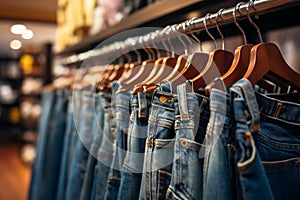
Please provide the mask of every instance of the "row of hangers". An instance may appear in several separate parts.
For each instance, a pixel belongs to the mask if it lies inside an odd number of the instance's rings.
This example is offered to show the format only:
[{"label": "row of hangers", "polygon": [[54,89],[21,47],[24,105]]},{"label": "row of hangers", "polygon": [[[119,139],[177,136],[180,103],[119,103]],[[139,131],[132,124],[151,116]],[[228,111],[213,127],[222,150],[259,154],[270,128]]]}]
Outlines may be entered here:
[{"label": "row of hangers", "polygon": [[[138,50],[133,50],[137,58],[134,62],[129,54],[125,54],[124,56],[128,62],[111,65],[93,67],[87,70],[81,69],[77,71],[77,81],[75,76],[64,77],[54,81],[51,88],[71,87],[73,89],[80,89],[92,86],[96,86],[98,91],[110,91],[110,83],[113,81],[120,81],[122,90],[130,90],[134,93],[140,92],[153,93],[159,83],[164,80],[171,82],[174,89],[178,85],[188,81],[191,83],[194,90],[205,88],[208,93],[212,87],[217,87],[223,89],[229,88],[234,83],[242,78],[247,78],[253,85],[256,84],[270,92],[291,92],[300,88],[300,75],[291,68],[285,61],[278,47],[273,43],[263,42],[261,33],[259,28],[250,17],[250,7],[255,9],[253,0],[247,3],[247,17],[257,32],[260,42],[259,44],[248,44],[245,32],[238,23],[236,17],[237,12],[241,13],[239,9],[241,5],[246,4],[242,2],[236,5],[232,12],[234,23],[241,32],[244,40],[244,44],[236,48],[234,53],[224,49],[224,39],[225,40],[218,23],[219,18],[223,19],[222,13],[224,9],[219,10],[216,16],[215,25],[222,40],[222,47],[218,48],[216,40],[207,27],[207,21],[211,21],[211,15],[207,14],[203,23],[207,34],[214,42],[216,49],[208,53],[202,52],[202,46],[201,42],[196,35],[192,32],[190,26],[194,24],[195,18],[181,24],[167,27],[160,33],[161,40],[160,41],[166,49],[171,49],[171,54],[167,51],[167,56],[162,56],[161,52],[155,46],[155,42],[151,43],[154,48],[148,48],[146,45],[142,50],[147,53],[148,59],[142,61],[141,54]],[[185,35],[176,36],[184,48],[184,54],[177,56],[174,55],[174,46],[172,45],[170,33],[175,32],[181,25],[184,29],[186,24],[188,28],[188,33],[193,39],[197,41],[201,51],[197,52],[189,53],[188,48],[192,45],[191,38]],[[166,35],[168,46],[162,37]]]}]

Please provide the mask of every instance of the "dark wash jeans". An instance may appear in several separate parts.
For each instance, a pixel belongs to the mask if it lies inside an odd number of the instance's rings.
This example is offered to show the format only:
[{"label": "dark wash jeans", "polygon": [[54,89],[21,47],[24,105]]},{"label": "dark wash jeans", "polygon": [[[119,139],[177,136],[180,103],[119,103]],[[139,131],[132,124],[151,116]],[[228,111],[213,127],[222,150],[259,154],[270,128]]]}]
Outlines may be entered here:
[{"label": "dark wash jeans", "polygon": [[131,100],[130,108],[131,114],[128,135],[128,149],[124,160],[123,167],[123,173],[119,191],[118,195],[118,199],[131,200],[138,199],[141,184],[143,168],[144,157],[145,145],[147,134],[148,119],[151,107],[151,95],[149,94],[139,92],[139,93],[131,95]]},{"label": "dark wash jeans", "polygon": [[112,110],[115,118],[116,126],[116,148],[114,152],[112,164],[108,177],[107,182],[105,197],[104,199],[109,200],[113,200],[117,199],[118,194],[122,176],[122,167],[124,159],[126,154],[127,148],[127,138],[130,114],[129,111],[130,91],[117,91],[119,84],[117,81],[112,84],[113,89],[112,100]]},{"label": "dark wash jeans", "polygon": [[175,102],[175,117],[176,115],[175,127],[176,135],[174,151],[174,160],[173,164],[171,182],[167,192],[167,199],[202,199],[203,172],[203,166],[204,156],[200,156],[200,152],[203,151],[204,146],[202,144],[204,140],[207,125],[209,118],[209,99],[206,97],[192,91],[188,83],[177,86],[177,94],[178,102]]},{"label": "dark wash jeans", "polygon": [[144,162],[144,170],[141,187],[139,199],[166,199],[166,192],[170,183],[171,178],[172,166],[174,150],[174,142],[175,132],[174,128],[175,118],[175,113],[174,102],[176,98],[170,91],[170,85],[166,84],[157,88],[153,95],[152,99],[152,103],[151,110],[148,122],[147,138],[146,142]]},{"label": "dark wash jeans", "polygon": [[53,118],[55,102],[56,98],[55,97],[55,91],[50,90],[52,91],[47,91],[42,94],[42,107],[43,111],[41,115],[39,126],[39,132],[38,130],[39,135],[37,145],[36,155],[34,163],[32,169],[32,175],[30,185],[30,189],[28,199],[32,200],[39,199],[40,199],[40,194],[43,178],[46,172],[45,171],[45,159],[46,161],[49,134],[50,128],[51,130],[51,125]]},{"label": "dark wash jeans", "polygon": [[237,149],[237,165],[239,177],[240,184],[240,188],[243,199],[248,200],[254,199],[257,200],[274,199],[265,171],[263,167],[259,153],[258,154],[254,141],[252,134],[256,134],[259,122],[259,116],[258,107],[253,89],[251,83],[246,79],[242,79],[234,84],[232,88],[230,89],[231,93],[230,93],[233,98],[233,109],[235,125],[235,136],[238,144]]},{"label": "dark wash jeans", "polygon": [[80,114],[82,119],[78,120],[79,124],[76,124],[76,117],[78,117],[78,111],[74,110],[75,116],[75,126],[78,130],[78,134],[75,140],[75,144],[74,149],[72,162],[71,166],[70,175],[67,186],[66,193],[66,199],[79,199],[84,177],[86,170],[87,161],[89,153],[88,150],[90,147],[93,138],[92,129],[93,117],[95,101],[93,93],[89,91],[81,91],[82,99],[81,106],[82,106]]},{"label": "dark wash jeans", "polygon": [[259,107],[260,115],[260,127],[256,135],[254,133],[254,138],[258,153],[259,153],[267,176],[275,199],[300,199],[300,128],[300,94],[296,93],[275,95],[275,94],[264,95],[259,93],[255,93]]}]

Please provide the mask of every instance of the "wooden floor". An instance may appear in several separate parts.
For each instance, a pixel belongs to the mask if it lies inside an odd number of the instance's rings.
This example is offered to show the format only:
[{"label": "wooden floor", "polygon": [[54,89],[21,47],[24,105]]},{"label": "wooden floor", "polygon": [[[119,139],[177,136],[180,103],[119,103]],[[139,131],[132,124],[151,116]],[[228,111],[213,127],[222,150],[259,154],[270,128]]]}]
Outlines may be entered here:
[{"label": "wooden floor", "polygon": [[0,144],[0,200],[23,200],[27,199],[27,196],[31,174],[30,167],[29,167],[22,163],[18,154],[18,144],[8,143]]}]

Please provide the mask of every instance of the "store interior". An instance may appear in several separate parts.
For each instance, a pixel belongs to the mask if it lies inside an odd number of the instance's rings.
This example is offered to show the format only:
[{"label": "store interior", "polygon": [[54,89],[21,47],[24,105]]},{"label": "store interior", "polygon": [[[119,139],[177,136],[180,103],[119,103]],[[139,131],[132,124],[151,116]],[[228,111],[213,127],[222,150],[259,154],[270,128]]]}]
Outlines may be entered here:
[{"label": "store interior", "polygon": [[[236,0],[137,0],[46,0],[42,1],[32,0],[0,1],[0,178],[0,199],[7,200],[16,200],[35,199],[29,196],[32,169],[37,153],[37,146],[41,129],[41,117],[44,111],[43,106],[43,94],[51,88],[62,88],[75,79],[88,67],[98,67],[99,73],[95,80],[99,78],[99,74],[105,76],[106,59],[110,60],[115,65],[132,61],[149,60],[164,55],[169,56],[169,52],[180,54],[190,54],[199,50],[197,46],[189,48],[189,39],[175,33],[186,34],[196,44],[201,41],[200,49],[208,53],[214,51],[216,43],[219,49],[224,45],[226,50],[233,52],[240,44],[259,44],[259,33],[264,41],[271,42],[277,45],[284,59],[293,70],[300,74],[300,58],[299,54],[300,46],[300,22],[299,13],[300,3],[296,0],[281,1],[277,0],[270,4],[268,0],[256,0],[257,7],[237,6],[240,1]],[[250,23],[247,14],[252,17],[260,32]],[[230,12],[219,12],[231,8],[235,11],[235,16]],[[163,37],[167,38],[175,32],[171,42]],[[175,24],[173,28],[178,30],[164,28]],[[95,79],[91,76],[86,79],[91,82]],[[164,50],[157,52],[156,45]],[[108,88],[105,81],[103,91]],[[246,33],[242,33],[239,24]],[[243,40],[245,34],[248,41]],[[163,81],[160,76],[157,80]],[[209,13],[217,19],[210,17]]]}]

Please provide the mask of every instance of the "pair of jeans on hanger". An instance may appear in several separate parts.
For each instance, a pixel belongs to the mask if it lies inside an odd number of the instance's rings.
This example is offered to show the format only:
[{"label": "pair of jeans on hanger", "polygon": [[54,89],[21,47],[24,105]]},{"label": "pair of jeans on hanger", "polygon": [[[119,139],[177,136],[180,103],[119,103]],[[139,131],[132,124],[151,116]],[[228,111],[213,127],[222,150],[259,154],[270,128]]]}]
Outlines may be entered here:
[{"label": "pair of jeans on hanger", "polygon": [[175,134],[176,132],[174,151],[174,158],[172,172],[171,182],[167,192],[166,199],[202,199],[202,190],[203,180],[202,178],[204,157],[201,152],[204,152],[203,142],[205,137],[206,129],[210,113],[209,112],[209,99],[197,92],[193,91],[189,82],[181,85],[177,86],[177,94],[178,102],[175,102],[175,114],[176,118],[175,125]]},{"label": "pair of jeans on hanger", "polygon": [[119,82],[112,82],[112,110],[114,115],[116,126],[116,147],[114,152],[113,159],[109,174],[107,180],[106,191],[104,199],[109,200],[113,200],[117,199],[119,191],[121,181],[123,174],[122,168],[127,149],[127,144],[128,130],[130,114],[129,109],[130,95],[130,91],[118,91],[120,84]]},{"label": "pair of jeans on hanger", "polygon": [[70,91],[67,89],[57,89],[59,90],[46,92],[43,95],[43,108],[45,108],[45,112],[42,116],[39,130],[40,136],[37,147],[38,151],[33,170],[31,185],[31,190],[29,195],[29,199],[54,199],[57,189],[57,183],[60,171],[61,152],[62,152],[66,121],[67,103],[68,96]]},{"label": "pair of jeans on hanger", "polygon": [[100,138],[98,137],[101,141],[99,141],[94,155],[96,159],[96,163],[94,167],[93,173],[89,176],[93,176],[93,180],[92,185],[90,196],[91,199],[103,199],[105,194],[106,182],[107,178],[110,168],[113,154],[114,150],[114,144],[115,136],[114,132],[115,126],[114,118],[112,114],[111,105],[111,93],[102,93],[101,98],[101,107],[100,116],[102,113],[103,121],[102,127],[100,131]]},{"label": "pair of jeans on hanger", "polygon": [[155,91],[152,98],[152,104],[148,124],[147,136],[145,150],[143,173],[142,182],[139,197],[139,199],[165,199],[167,189],[170,183],[171,178],[172,166],[174,151],[174,142],[175,132],[174,128],[175,118],[175,111],[174,104],[177,99],[173,93],[171,84],[167,83],[168,84],[161,84]]},{"label": "pair of jeans on hanger", "polygon": [[145,146],[147,134],[147,130],[149,114],[151,109],[151,100],[152,96],[150,94],[139,92],[139,93],[131,95],[130,102],[130,120],[129,125],[127,146],[128,148],[124,160],[122,168],[122,178],[117,199],[138,199],[141,184],[143,169],[144,156]]}]

